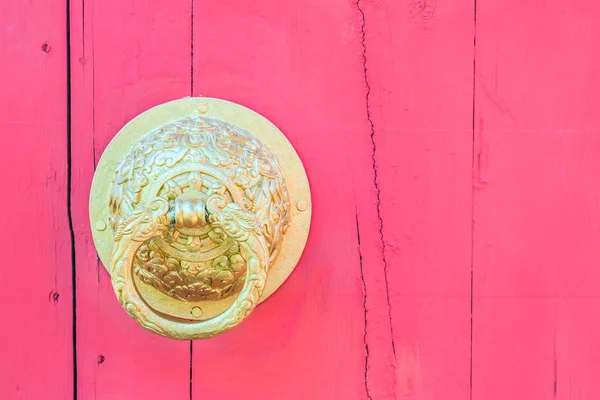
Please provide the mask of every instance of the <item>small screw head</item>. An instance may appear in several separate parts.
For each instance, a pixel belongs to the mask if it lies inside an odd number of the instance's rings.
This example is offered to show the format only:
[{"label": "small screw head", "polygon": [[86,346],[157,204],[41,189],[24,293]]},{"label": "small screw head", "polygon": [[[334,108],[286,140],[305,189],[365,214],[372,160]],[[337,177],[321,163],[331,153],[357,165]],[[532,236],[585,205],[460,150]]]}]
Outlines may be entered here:
[{"label": "small screw head", "polygon": [[203,114],[204,114],[209,111],[208,110],[209,108],[207,103],[203,103],[198,107],[198,111]]},{"label": "small screw head", "polygon": [[192,316],[196,317],[200,317],[202,314],[203,313],[200,307],[196,306],[192,308],[191,311]]},{"label": "small screw head", "polygon": [[307,208],[307,203],[304,201],[298,201],[296,205],[297,209],[302,212],[303,210],[304,212]]},{"label": "small screw head", "polygon": [[99,231],[104,231],[106,228],[106,223],[103,221],[98,221],[96,224],[96,229]]}]

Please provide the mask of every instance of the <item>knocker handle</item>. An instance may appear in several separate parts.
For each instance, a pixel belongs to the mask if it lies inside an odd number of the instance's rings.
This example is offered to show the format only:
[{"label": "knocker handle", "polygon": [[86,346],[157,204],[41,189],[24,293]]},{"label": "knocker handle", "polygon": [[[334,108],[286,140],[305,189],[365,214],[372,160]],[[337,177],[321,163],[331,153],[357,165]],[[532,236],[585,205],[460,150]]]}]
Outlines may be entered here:
[{"label": "knocker handle", "polygon": [[[234,327],[243,321],[257,305],[264,290],[269,266],[269,250],[255,215],[234,203],[228,203],[224,196],[217,194],[210,195],[206,200],[196,197],[192,193],[174,201],[172,208],[164,197],[155,197],[147,205],[141,204],[133,211],[129,217],[119,223],[115,232],[111,261],[111,272],[113,288],[122,306],[143,327],[163,336],[184,340],[208,338],[218,335]],[[189,321],[165,316],[149,307],[136,288],[133,277],[133,266],[137,251],[148,240],[169,230],[174,225],[177,229],[190,230],[209,228],[238,242],[241,256],[246,260],[247,267],[245,281],[242,289],[234,303],[220,315],[204,321]]]}]

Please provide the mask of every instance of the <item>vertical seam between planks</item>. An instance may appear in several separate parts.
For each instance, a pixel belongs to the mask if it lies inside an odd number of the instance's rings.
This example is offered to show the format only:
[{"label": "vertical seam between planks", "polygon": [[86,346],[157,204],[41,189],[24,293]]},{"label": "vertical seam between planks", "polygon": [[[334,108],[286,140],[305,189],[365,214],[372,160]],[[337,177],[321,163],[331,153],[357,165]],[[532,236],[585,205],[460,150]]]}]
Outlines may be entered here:
[{"label": "vertical seam between planks", "polygon": [[72,209],[72,117],[71,112],[72,108],[71,87],[71,15],[70,10],[71,4],[71,0],[66,0],[66,86],[66,114],[67,158],[67,207],[68,221],[70,237],[71,252],[72,288],[72,344],[73,348],[72,352],[73,356],[72,364],[73,368],[73,399],[77,400],[78,392],[77,388],[78,378],[77,374],[78,370],[77,359],[77,341],[76,306],[77,302],[76,293],[76,256],[75,239]]},{"label": "vertical seam between planks", "polygon": [[[96,151],[96,143],[95,139],[96,129],[96,112],[95,108],[96,104],[95,89],[95,34],[94,25],[93,14],[90,22],[91,26],[91,34],[92,46],[91,50],[92,58],[92,133],[93,131],[92,140],[93,164],[93,171],[95,171],[97,166],[98,161],[98,157]],[[97,255],[98,264],[97,262],[98,271],[104,268],[100,266],[100,259]],[[85,13],[85,0],[82,0],[82,4],[83,14]],[[86,55],[85,50],[84,52],[84,58]],[[100,281],[98,277],[98,282]]]},{"label": "vertical seam between planks", "polygon": [[475,228],[475,186],[474,184],[476,165],[478,161],[478,155],[476,155],[475,134],[475,123],[476,99],[475,95],[476,79],[476,34],[477,12],[477,0],[473,0],[473,68],[472,91],[472,171],[471,188],[472,192],[471,199],[471,249],[470,282],[470,337],[469,360],[469,399],[473,400],[473,328],[474,324],[473,320],[474,308],[474,246],[475,242],[474,238]]},{"label": "vertical seam between planks", "polygon": [[356,208],[356,200],[355,205],[356,227],[358,247],[359,259],[360,272],[364,295],[363,296],[364,324],[363,341],[365,349],[365,358],[364,381],[366,394],[368,399],[373,400],[373,399],[370,393],[368,382],[369,349],[367,338],[367,327],[368,319],[367,317],[368,313],[366,304],[367,296],[367,288],[366,283],[364,277],[363,260],[361,248],[360,237],[360,232],[358,216],[358,211]]},{"label": "vertical seam between planks", "polygon": [[190,94],[192,98],[194,95],[194,0],[190,0],[191,2],[191,9],[190,18],[191,26],[190,30],[191,36],[190,46],[191,56],[190,79]]},{"label": "vertical seam between planks", "polygon": [[[190,0],[190,63],[190,96],[193,97],[194,95],[194,0]],[[192,400],[193,398],[193,342],[191,339],[189,343],[190,348],[189,373],[189,399]]]},{"label": "vertical seam between planks", "polygon": [[365,28],[366,22],[366,17],[364,11],[361,6],[361,0],[357,0],[356,4],[358,12],[360,13],[362,21],[361,26],[361,38],[363,65],[363,72],[366,89],[365,101],[367,118],[370,128],[370,138],[372,146],[372,152],[371,156],[374,175],[374,185],[376,192],[376,203],[377,215],[379,223],[379,233],[381,245],[381,250],[383,265],[386,296],[388,307],[388,316],[390,328],[392,350],[395,359],[396,355],[392,318],[392,308],[389,294],[388,271],[388,267],[386,255],[386,248],[383,231],[383,220],[381,214],[381,191],[379,186],[376,156],[375,129],[371,114],[370,101],[371,88],[368,80],[367,61],[366,34]]}]

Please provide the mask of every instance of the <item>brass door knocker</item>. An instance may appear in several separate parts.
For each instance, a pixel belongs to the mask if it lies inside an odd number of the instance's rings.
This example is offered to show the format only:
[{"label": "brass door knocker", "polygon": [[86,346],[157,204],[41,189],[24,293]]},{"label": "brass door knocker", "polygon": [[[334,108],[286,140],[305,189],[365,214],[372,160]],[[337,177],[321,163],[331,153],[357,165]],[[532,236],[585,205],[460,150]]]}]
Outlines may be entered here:
[{"label": "brass door knocker", "polygon": [[90,218],[94,240],[100,257],[110,273],[114,290],[122,306],[143,327],[161,335],[177,339],[196,339],[213,337],[241,323],[259,303],[275,291],[289,275],[298,261],[307,240],[311,213],[311,202],[308,181],[301,161],[283,134],[265,118],[242,106],[222,100],[206,98],[185,98],[160,105],[141,114],[125,126],[109,144],[99,162],[93,181],[90,199]]}]

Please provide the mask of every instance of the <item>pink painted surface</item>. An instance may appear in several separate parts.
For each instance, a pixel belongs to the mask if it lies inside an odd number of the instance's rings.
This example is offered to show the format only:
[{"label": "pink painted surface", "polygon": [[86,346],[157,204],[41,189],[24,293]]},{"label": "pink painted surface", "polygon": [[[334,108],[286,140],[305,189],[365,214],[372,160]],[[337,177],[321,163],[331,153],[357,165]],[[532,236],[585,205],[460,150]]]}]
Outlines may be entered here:
[{"label": "pink painted surface", "polygon": [[157,104],[190,94],[190,60],[189,1],[175,0],[154,2],[109,0],[71,1],[71,17],[72,163],[73,213],[77,266],[77,390],[80,399],[189,399],[190,343],[166,340],[139,327],[122,308],[115,297],[108,273],[97,258],[91,236],[88,213],[88,198],[95,165],[107,144],[123,125],[139,113]]},{"label": "pink painted surface", "polygon": [[[369,394],[372,398],[389,397],[393,379],[390,332],[384,283],[380,277],[383,270],[371,156],[372,150],[365,98],[366,94],[361,38],[362,17],[354,3],[346,2],[324,3],[320,0],[303,0],[287,2],[237,0],[224,2],[198,2],[194,8],[194,95],[227,98],[253,108],[270,119],[287,135],[303,161],[311,184],[313,211],[311,232],[303,258],[291,278],[240,327],[214,340],[193,342],[193,398],[256,399],[363,399]],[[226,380],[233,384],[208,384]]]},{"label": "pink painted surface", "polygon": [[395,376],[395,398],[417,400],[450,399],[469,400],[470,348],[471,214],[472,208],[471,168],[472,164],[473,42],[473,3],[468,1],[391,1],[377,2],[367,1],[364,7],[366,18],[366,68],[371,90],[369,101],[374,131],[375,155],[381,199],[380,216],[382,221],[396,363]]},{"label": "pink painted surface", "polygon": [[600,283],[600,115],[597,108],[600,103],[600,58],[597,50],[600,43],[600,4],[592,0],[578,2],[548,1],[490,1],[478,2],[477,19],[475,145],[477,162],[475,166],[473,379],[473,399],[594,399],[600,397],[600,386],[594,372],[600,362],[600,326],[598,322]]},{"label": "pink painted surface", "polygon": [[47,2],[0,2],[0,164],[0,180],[3,189],[0,199],[0,272],[0,399],[43,399],[49,393],[56,399],[67,399],[73,396],[72,263],[68,211],[67,135],[66,10],[64,5]]},{"label": "pink painted surface", "polygon": [[[204,0],[132,1],[71,0],[69,22],[65,2],[6,2],[0,5],[0,135],[0,176],[5,188],[0,219],[2,334],[0,342],[0,399],[17,399],[149,399],[397,399],[401,400],[592,399],[600,397],[596,371],[600,358],[599,288],[600,186],[599,86],[600,6],[595,2],[491,0],[404,1],[380,0],[208,1]],[[253,108],[277,124],[294,145],[305,165],[313,191],[313,224],[305,254],[291,278],[241,326],[217,338],[192,343],[167,340],[140,329],[117,304],[105,267],[98,262],[88,226],[88,196],[95,165],[109,141],[127,121],[153,105],[189,95],[222,97]]]}]

